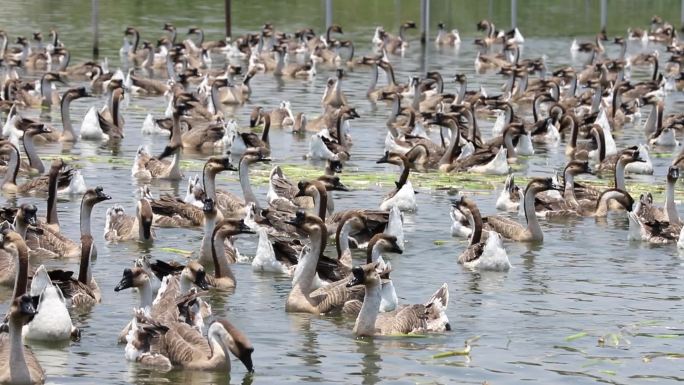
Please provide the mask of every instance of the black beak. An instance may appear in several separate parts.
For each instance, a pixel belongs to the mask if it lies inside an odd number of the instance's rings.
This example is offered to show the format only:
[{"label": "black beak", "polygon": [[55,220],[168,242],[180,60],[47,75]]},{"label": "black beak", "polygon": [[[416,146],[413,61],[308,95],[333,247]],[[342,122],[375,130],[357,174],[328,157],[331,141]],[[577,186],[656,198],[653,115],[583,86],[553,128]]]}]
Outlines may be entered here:
[{"label": "black beak", "polygon": [[36,213],[34,212],[26,215],[25,216],[25,220],[29,225],[34,226],[36,225]]},{"label": "black beak", "polygon": [[388,163],[389,152],[385,152],[384,156],[375,163],[377,164]]},{"label": "black beak", "polygon": [[21,300],[20,309],[23,315],[34,316],[38,313],[37,312],[33,304],[33,302],[30,296],[28,295],[24,295]]},{"label": "black beak", "polygon": [[334,187],[334,190],[339,191],[350,191],[348,187],[345,185],[341,183],[336,183]]},{"label": "black beak", "polygon": [[175,148],[170,146],[166,146],[163,151],[163,152],[156,158],[160,160],[165,158],[174,154],[175,150]]},{"label": "black beak", "polygon": [[250,227],[245,224],[244,220],[241,220],[238,228],[241,233],[250,234],[254,234],[255,232]]},{"label": "black beak", "polygon": [[129,269],[125,269],[124,272],[123,277],[121,280],[114,289],[115,293],[125,289],[129,288],[133,286],[133,274],[131,270]]},{"label": "black beak", "polygon": [[363,284],[363,283],[365,279],[365,274],[362,268],[360,267],[356,267],[352,269],[352,276],[346,286],[348,287],[352,287],[354,286]]},{"label": "black beak", "polygon": [[225,169],[229,171],[238,171],[238,169],[231,163],[229,158],[225,158],[223,164]]},{"label": "black beak", "polygon": [[252,360],[252,351],[247,351],[246,353],[242,354],[239,358],[241,362],[242,362],[249,373],[254,373],[254,368]]},{"label": "black beak", "polygon": [[256,161],[259,161],[257,162],[269,163],[271,162],[271,158],[269,157],[262,157]]},{"label": "black beak", "polygon": [[400,248],[398,244],[393,245],[393,246],[391,251],[398,254],[403,254],[403,250]]},{"label": "black beak", "polygon": [[197,275],[196,279],[194,283],[200,288],[203,290],[208,290],[209,288],[208,282],[206,280],[206,273],[203,271],[201,271],[197,273]]}]

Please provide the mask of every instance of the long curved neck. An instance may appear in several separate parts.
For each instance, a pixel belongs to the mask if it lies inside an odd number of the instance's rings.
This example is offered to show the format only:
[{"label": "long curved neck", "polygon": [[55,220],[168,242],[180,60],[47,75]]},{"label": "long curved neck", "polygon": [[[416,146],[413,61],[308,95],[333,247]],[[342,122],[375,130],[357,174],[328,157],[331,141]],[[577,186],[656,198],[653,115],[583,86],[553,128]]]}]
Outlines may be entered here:
[{"label": "long curved neck", "polygon": [[270,115],[267,114],[263,116],[265,120],[264,127],[261,140],[265,144],[267,148],[270,148],[269,136],[270,126],[271,126]]},{"label": "long curved neck", "polygon": [[29,262],[28,249],[26,245],[17,244],[18,251],[17,260],[17,264],[16,277],[15,284],[13,292],[13,299],[26,293],[28,278]]},{"label": "long curved neck", "polygon": [[659,66],[659,62],[658,58],[655,58],[654,61],[654,65],[652,77],[652,81],[656,81],[658,74]]},{"label": "long curved neck", "polygon": [[140,308],[151,308],[153,304],[154,299],[153,295],[153,291],[149,279],[140,287],[138,287],[140,298]]},{"label": "long curved neck", "polygon": [[373,336],[376,330],[375,325],[381,303],[381,287],[379,282],[373,282],[371,283],[366,283],[364,299],[361,309],[357,317],[353,331],[358,336]]},{"label": "long curved neck", "polygon": [[14,384],[28,384],[32,383],[28,366],[24,354],[24,349],[22,337],[22,333],[23,323],[20,317],[14,316],[11,315],[9,321],[10,350],[9,359],[9,383]]},{"label": "long curved neck", "polygon": [[627,190],[625,188],[625,171],[626,163],[623,159],[618,159],[617,163],[616,161],[614,180],[615,188],[623,190]]},{"label": "long curved neck", "polygon": [[91,228],[90,224],[93,205],[83,200],[81,204],[80,219],[80,228],[81,236],[87,235],[90,236],[91,234]]},{"label": "long curved neck", "polygon": [[170,140],[170,144],[174,144],[182,146],[182,135],[181,130],[180,113],[175,110],[172,114],[172,131]]},{"label": "long curved neck", "polygon": [[606,156],[606,149],[604,133],[602,128],[599,128],[597,138],[599,150],[599,162],[603,162]]},{"label": "long curved neck", "polygon": [[205,213],[203,221],[203,235],[201,249],[204,255],[207,255],[204,253],[210,253],[212,250],[213,236],[215,228],[216,220],[216,210],[212,213]]},{"label": "long curved neck", "polygon": [[467,79],[463,79],[463,81],[461,82],[457,100],[456,104],[461,104],[463,101],[464,100],[467,88]]},{"label": "long curved neck", "polygon": [[678,225],[682,223],[681,222],[677,210],[675,200],[675,188],[676,180],[672,181],[668,180],[666,187],[665,211],[667,215],[668,221],[672,224]]},{"label": "long curved neck", "polygon": [[225,231],[216,230],[211,238],[211,246],[212,258],[214,266],[214,274],[216,278],[221,278],[226,277],[235,281],[235,278],[227,260],[225,257],[225,241],[228,235]]},{"label": "long curved neck", "polygon": [[20,156],[18,151],[14,146],[11,151],[6,173],[2,181],[2,186],[9,184],[16,185],[16,179],[19,171],[20,163]]},{"label": "long curved neck", "polygon": [[473,230],[470,241],[470,245],[475,245],[481,241],[482,228],[483,224],[480,212],[478,208],[473,206],[469,208],[473,222]]},{"label": "long curved neck", "polygon": [[138,48],[139,44],[139,39],[140,37],[138,31],[135,31],[134,36],[134,44],[132,48],[132,53],[135,54]]},{"label": "long curved neck", "polygon": [[119,127],[119,108],[120,100],[119,95],[113,95],[112,100],[112,118],[113,124],[117,127]]},{"label": "long curved neck", "polygon": [[339,143],[342,146],[346,146],[344,134],[342,127],[343,117],[341,113],[340,114],[337,119],[336,125],[336,129]]},{"label": "long curved neck", "polygon": [[52,104],[53,93],[52,86],[51,82],[49,80],[45,79],[45,75],[41,81],[41,93],[43,97],[43,99],[42,103],[46,106],[50,107]]},{"label": "long curved neck", "polygon": [[216,195],[215,180],[217,173],[211,170],[207,170],[205,165],[203,176],[203,182],[205,190],[206,197],[212,199],[216,202]]},{"label": "long curved neck", "polygon": [[524,207],[525,215],[527,223],[527,230],[532,233],[533,238],[538,239],[543,239],[543,234],[536,215],[535,208],[535,196],[537,192],[536,189],[528,188],[525,194],[524,199]]},{"label": "long curved neck", "polygon": [[81,257],[79,271],[78,281],[84,284],[89,284],[92,278],[90,269],[91,255],[92,237],[82,237],[81,250]]},{"label": "long curved neck", "polygon": [[397,189],[398,189],[405,185],[408,180],[410,169],[408,160],[404,157],[402,157],[402,163],[400,164],[401,168],[401,171],[398,183],[397,184]]},{"label": "long curved neck", "polygon": [[378,74],[378,65],[374,63],[371,67],[371,82],[368,88],[367,93],[367,94],[371,94],[376,88],[378,79],[379,72]]},{"label": "long curved neck", "polygon": [[327,191],[323,188],[319,189],[320,188],[315,188],[318,199],[314,199],[316,206],[316,210],[320,219],[324,221],[326,220],[327,209],[328,205],[328,195]]},{"label": "long curved neck", "polygon": [[61,100],[60,107],[62,122],[63,126],[62,139],[68,141],[73,141],[75,137],[70,117],[70,105],[72,98],[66,95],[64,95]]},{"label": "long curved neck", "polygon": [[48,184],[47,215],[46,220],[48,224],[60,225],[59,222],[57,212],[57,207],[56,203],[57,199],[57,193],[58,183],[59,169],[50,169]]},{"label": "long curved neck", "polygon": [[533,106],[533,114],[534,120],[536,123],[539,119],[539,115],[538,110],[539,110],[542,99],[542,96],[540,95],[534,99]]},{"label": "long curved neck", "polygon": [[338,227],[336,234],[336,247],[338,259],[340,259],[344,253],[349,250],[349,235],[351,231],[351,223],[348,221],[346,221]]},{"label": "long curved neck", "polygon": [[579,205],[576,199],[574,191],[574,174],[566,170],[564,174],[564,198],[568,204],[572,207],[576,207]]},{"label": "long curved neck", "polygon": [[313,281],[315,277],[317,264],[321,253],[325,247],[327,232],[324,234],[323,228],[319,227],[310,233],[311,246],[298,275],[293,281],[293,289],[294,291],[296,286],[301,292],[303,294],[308,296],[311,291]]},{"label": "long curved neck", "polygon": [[450,164],[452,159],[452,155],[455,149],[458,144],[460,137],[460,131],[459,127],[455,121],[449,119],[449,128],[451,132],[451,141],[449,147],[445,152],[440,159],[439,164]]},{"label": "long curved neck", "polygon": [[250,183],[249,176],[249,163],[243,159],[240,163],[239,168],[239,178],[244,198],[246,203],[254,203],[259,209],[259,205],[254,194]]},{"label": "long curved neck", "polygon": [[35,148],[34,141],[34,135],[32,134],[26,135],[25,133],[23,143],[25,152],[29,161],[30,167],[37,170],[40,174],[44,174],[45,168]]},{"label": "long curved neck", "polygon": [[211,88],[210,93],[211,97],[211,101],[213,105],[214,113],[218,113],[220,110],[221,102],[219,96],[219,89],[218,84],[214,83]]},{"label": "long curved neck", "polygon": [[579,131],[575,122],[573,118],[570,118],[571,123],[571,136],[570,145],[573,150],[577,147],[578,131]]}]

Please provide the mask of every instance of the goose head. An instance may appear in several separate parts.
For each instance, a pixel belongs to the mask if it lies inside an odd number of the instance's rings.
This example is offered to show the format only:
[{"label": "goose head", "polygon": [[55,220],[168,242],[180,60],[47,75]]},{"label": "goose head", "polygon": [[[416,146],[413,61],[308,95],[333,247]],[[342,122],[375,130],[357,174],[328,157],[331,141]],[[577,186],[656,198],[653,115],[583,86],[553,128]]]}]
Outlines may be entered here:
[{"label": "goose head", "polygon": [[386,151],[384,155],[380,159],[376,161],[376,164],[381,164],[385,163],[392,164],[400,166],[403,166],[405,162],[403,161],[407,158],[401,154],[393,152]]},{"label": "goose head", "polygon": [[327,230],[323,221],[316,215],[312,215],[300,210],[296,214],[295,216],[290,219],[285,221],[285,223],[293,226],[299,230],[307,234],[312,234],[316,232],[320,232],[322,234],[327,234]]},{"label": "goose head", "polygon": [[148,239],[152,238],[151,231],[153,220],[153,213],[151,205],[145,194],[144,188],[141,188],[141,197],[138,201],[136,207],[136,211],[140,224],[138,224],[142,227],[144,239]]},{"label": "goose head", "polygon": [[298,197],[304,196],[308,196],[312,197],[316,195],[316,194],[320,194],[325,193],[326,189],[325,185],[321,182],[317,180],[309,181],[302,180],[298,183],[298,187],[299,191],[296,195]]},{"label": "goose head", "polygon": [[138,35],[138,33],[137,29],[131,26],[128,26],[124,31],[124,35],[127,36],[133,36]]},{"label": "goose head", "polygon": [[670,183],[676,183],[676,182],[679,177],[679,167],[677,166],[670,166],[668,169],[667,178],[667,182]]},{"label": "goose head", "polygon": [[48,72],[43,75],[42,81],[43,80],[44,81],[51,82],[49,83],[55,82],[66,85],[67,84],[60,74],[55,72]]},{"label": "goose head", "polygon": [[83,203],[91,206],[91,207],[98,203],[108,200],[112,199],[110,195],[105,194],[103,189],[100,185],[95,188],[92,188],[87,190],[84,194],[82,200]]},{"label": "goose head", "polygon": [[93,95],[87,92],[86,88],[84,87],[75,87],[77,88],[72,88],[68,90],[64,93],[63,98],[67,97],[71,100],[73,100],[85,97],[92,97]]},{"label": "goose head", "polygon": [[611,199],[616,201],[623,208],[627,211],[631,212],[635,202],[631,195],[628,192],[621,189],[612,188],[606,190],[601,193],[597,202],[597,207],[601,201],[607,200]]},{"label": "goose head", "polygon": [[326,161],[326,167],[330,169],[333,173],[341,173],[343,170],[343,165],[341,161],[337,160],[332,160],[330,159]]},{"label": "goose head", "polygon": [[250,127],[255,127],[260,124],[260,119],[262,116],[263,107],[259,106],[255,106],[252,111],[250,115]]},{"label": "goose head", "polygon": [[249,164],[253,164],[258,162],[262,162],[267,163],[271,161],[271,159],[268,155],[268,151],[263,148],[250,148],[244,152],[240,160],[240,163],[245,162],[249,165]]},{"label": "goose head", "polygon": [[241,234],[253,234],[256,232],[248,226],[242,218],[229,218],[221,221],[217,223],[216,228],[216,232],[221,233],[226,237]]},{"label": "goose head", "polygon": [[551,190],[556,190],[561,191],[562,187],[558,182],[556,178],[547,177],[543,178],[535,178],[530,181],[527,186],[526,191],[526,196],[528,191],[534,192],[535,194],[541,192]]},{"label": "goose head", "polygon": [[254,347],[244,333],[240,331],[226,319],[216,319],[210,326],[207,333],[208,337],[214,337],[234,355],[241,361],[249,373],[254,373],[254,368],[252,360],[252,355],[254,351]]},{"label": "goose head", "polygon": [[37,208],[34,204],[29,204],[23,203],[19,208],[16,214],[15,221],[21,221],[24,225],[28,225],[35,226],[37,219]]},{"label": "goose head", "polygon": [[403,254],[403,249],[398,243],[397,237],[391,235],[380,233],[373,236],[369,242],[368,246],[368,250],[371,251],[390,252],[394,253]]},{"label": "goose head", "polygon": [[582,174],[594,174],[594,172],[589,165],[588,161],[573,160],[569,162],[566,166],[564,171],[564,175],[570,175],[574,176]]},{"label": "goose head", "polygon": [[322,182],[327,192],[328,191],[350,191],[348,187],[341,182],[339,176],[329,176],[325,175],[318,178],[318,181]]},{"label": "goose head", "polygon": [[25,242],[19,233],[14,231],[11,226],[3,226],[2,231],[1,237],[2,248],[9,253],[14,256],[18,255],[21,251],[28,252],[28,249]]},{"label": "goose head", "polygon": [[625,162],[625,164],[629,163],[638,162],[645,162],[645,159],[642,157],[638,146],[633,146],[623,150],[620,154],[619,161]]},{"label": "goose head", "polygon": [[25,132],[25,135],[32,137],[36,135],[51,133],[52,131],[49,127],[42,123],[34,123],[30,124]]},{"label": "goose head", "polygon": [[231,162],[230,156],[226,156],[218,157],[212,156],[206,161],[204,168],[205,172],[209,172],[215,174],[224,171],[239,171]]},{"label": "goose head", "polygon": [[16,39],[15,43],[20,45],[24,46],[28,45],[28,40],[26,37],[22,36],[18,36]]},{"label": "goose head", "polygon": [[166,31],[172,33],[176,31],[176,27],[171,23],[165,23],[162,29],[164,31]]},{"label": "goose head", "polygon": [[22,324],[27,324],[33,319],[37,312],[32,299],[30,295],[26,294],[18,297],[13,300],[10,309],[9,313],[11,318],[18,319],[22,320]]},{"label": "goose head", "polygon": [[181,281],[185,280],[194,284],[203,290],[206,290],[210,287],[206,279],[206,273],[204,268],[201,264],[196,261],[190,261],[182,271],[181,274]]},{"label": "goose head", "polygon": [[136,267],[132,268],[128,268],[124,269],[122,278],[113,290],[116,292],[130,288],[140,288],[150,283],[150,278],[149,276],[142,267]]},{"label": "goose head", "polygon": [[[359,285],[375,284],[378,285],[381,283],[381,275],[388,273],[383,270],[387,270],[387,266],[383,266],[381,267],[379,262],[374,262],[363,265],[354,267],[352,270],[352,275],[349,281],[346,285],[347,287],[351,287]],[[383,271],[379,271],[381,268]]]}]

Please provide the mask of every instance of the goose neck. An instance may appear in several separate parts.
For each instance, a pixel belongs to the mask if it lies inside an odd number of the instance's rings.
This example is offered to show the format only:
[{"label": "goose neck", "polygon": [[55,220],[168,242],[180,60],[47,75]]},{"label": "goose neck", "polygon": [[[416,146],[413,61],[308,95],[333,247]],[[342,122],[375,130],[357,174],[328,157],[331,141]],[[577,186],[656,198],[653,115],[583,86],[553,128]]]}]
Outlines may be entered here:
[{"label": "goose neck", "polygon": [[142,286],[138,288],[140,297],[140,308],[147,309],[151,308],[154,300],[152,287],[148,278]]},{"label": "goose neck", "polygon": [[73,141],[75,137],[71,121],[70,114],[70,105],[72,98],[66,95],[64,95],[61,101],[60,107],[62,124],[63,125],[62,140],[69,141]]},{"label": "goose neck", "polygon": [[482,220],[481,215],[478,208],[473,206],[469,208],[471,214],[470,216],[472,220],[473,230],[470,241],[470,245],[475,245],[481,241],[482,230],[483,224]]},{"label": "goose neck", "polygon": [[44,174],[45,168],[36,150],[34,142],[34,135],[32,134],[26,135],[25,133],[23,143],[25,152],[29,161],[30,167],[37,170],[40,174]]},{"label": "goose neck", "polygon": [[[293,282],[293,289],[297,286],[302,294],[307,295],[312,291],[312,285],[316,272],[316,268],[321,252],[323,251],[327,234],[323,234],[322,228],[318,228],[310,233],[311,246],[308,253],[305,257],[299,275]],[[302,261],[299,262],[301,265]]]},{"label": "goose neck", "polygon": [[20,156],[17,148],[12,145],[12,151],[10,152],[10,156],[7,168],[8,171],[5,174],[2,181],[2,186],[9,184],[16,185],[16,179],[19,171],[20,163]]},{"label": "goose neck", "polygon": [[90,225],[93,206],[92,204],[87,202],[84,199],[81,204],[80,217],[80,230],[81,236],[91,236],[91,225]]},{"label": "goose neck", "polygon": [[90,266],[91,258],[91,251],[92,239],[88,240],[84,239],[90,237],[83,237],[81,247],[81,258],[80,262],[79,271],[78,281],[84,284],[89,284],[92,278]]},{"label": "goose neck", "polygon": [[527,223],[527,230],[531,233],[533,240],[543,240],[543,234],[536,215],[535,208],[535,198],[537,191],[536,189],[528,188],[524,196],[524,207],[525,215]]},{"label": "goose neck", "polygon": [[239,166],[239,177],[240,183],[244,198],[246,203],[254,203],[259,209],[259,206],[255,195],[252,189],[249,177],[249,162],[242,159]]},{"label": "goose neck", "polygon": [[615,188],[625,190],[625,173],[626,161],[622,160],[623,159],[618,159],[617,163],[616,161],[614,180]]},{"label": "goose neck", "polygon": [[48,224],[54,224],[59,225],[59,222],[57,212],[57,207],[56,203],[57,199],[57,191],[58,185],[59,169],[51,168],[49,175],[48,182],[48,188],[47,211],[47,217],[46,219]]},{"label": "goose neck", "polygon": [[29,259],[27,246],[24,244],[17,244],[18,253],[17,256],[17,265],[15,285],[13,293],[13,298],[16,298],[26,293],[28,281]]},{"label": "goose neck", "polygon": [[351,230],[351,224],[349,221],[345,221],[342,225],[338,227],[336,238],[336,245],[338,260],[343,256],[343,254],[349,251],[349,237]]},{"label": "goose neck", "polygon": [[570,172],[566,171],[564,175],[564,198],[568,204],[572,207],[577,207],[578,203],[575,196],[574,189],[574,175]]},{"label": "goose neck", "polygon": [[676,180],[668,180],[666,188],[665,213],[666,211],[668,221],[672,224],[678,225],[682,223],[681,222],[677,210],[675,200],[675,188]]},{"label": "goose neck", "polygon": [[358,336],[371,336],[375,334],[375,326],[381,302],[381,291],[380,282],[374,282],[370,283],[366,283],[364,299],[359,315],[357,317],[354,328],[354,333]]},{"label": "goose neck", "polygon": [[11,315],[9,319],[9,333],[10,351],[9,360],[10,366],[9,377],[10,383],[17,384],[27,384],[32,383],[27,363],[25,358],[23,341],[22,336],[23,322],[19,316]]}]

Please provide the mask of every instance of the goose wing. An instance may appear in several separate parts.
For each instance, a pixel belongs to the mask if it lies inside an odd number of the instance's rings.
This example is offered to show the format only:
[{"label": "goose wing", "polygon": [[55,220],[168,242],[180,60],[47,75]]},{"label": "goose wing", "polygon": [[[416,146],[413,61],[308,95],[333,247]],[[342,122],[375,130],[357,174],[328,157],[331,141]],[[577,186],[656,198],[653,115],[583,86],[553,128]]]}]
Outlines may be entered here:
[{"label": "goose wing", "polygon": [[204,215],[201,209],[191,204],[184,202],[180,199],[175,198],[169,195],[165,195],[157,199],[151,200],[151,206],[154,214],[161,216],[174,218],[177,217],[194,226],[202,226]]},{"label": "goose wing", "polygon": [[360,285],[349,288],[344,285],[333,285],[324,287],[311,294],[311,299],[321,313],[327,313],[336,310],[341,310],[346,302],[352,300],[363,300],[365,292],[365,287]]},{"label": "goose wing", "polygon": [[167,357],[173,363],[177,365],[185,365],[195,361],[203,360],[212,356],[212,351],[206,339],[196,329],[186,324],[177,322],[170,325],[165,325],[170,329],[163,335],[163,349],[161,353]]},{"label": "goose wing", "polygon": [[97,112],[98,120],[102,132],[109,136],[111,138],[123,138],[123,133],[120,127],[116,126],[113,122],[109,120],[99,112]]},{"label": "goose wing", "polygon": [[48,271],[48,274],[52,282],[59,287],[66,299],[71,300],[72,307],[80,307],[91,306],[97,303],[97,299],[92,289],[87,285],[73,278],[73,271],[57,270]]},{"label": "goose wing", "polygon": [[459,257],[458,259],[458,263],[463,264],[475,261],[480,258],[484,249],[485,244],[484,242],[480,242],[473,245],[469,245]]},{"label": "goose wing", "polygon": [[194,127],[182,135],[183,146],[186,147],[198,149],[208,144],[212,144],[217,141],[221,140],[224,135],[224,127],[220,124],[211,123],[203,127]]},{"label": "goose wing", "polygon": [[427,325],[424,314],[425,314],[425,306],[420,304],[405,306],[395,311],[378,314],[378,317],[376,321],[376,328],[380,330],[381,334],[387,335],[396,334],[405,334],[415,332],[424,331]]},{"label": "goose wing", "polygon": [[145,78],[132,75],[130,77],[134,85],[144,89],[149,93],[154,94],[161,95],[165,93],[169,90],[169,86],[165,82],[158,80]]},{"label": "goose wing", "polygon": [[515,238],[518,233],[525,230],[525,226],[509,218],[505,217],[496,215],[497,216],[489,216],[482,219],[485,223],[485,229],[498,232],[502,237],[510,239]]},{"label": "goose wing", "polygon": [[109,241],[129,236],[135,223],[135,218],[125,214],[122,208],[118,207],[112,208],[113,212],[108,212],[108,216],[106,222],[108,226],[105,235],[105,239]]},{"label": "goose wing", "polygon": [[225,215],[231,216],[235,213],[241,210],[245,207],[245,203],[244,199],[230,192],[220,190],[216,192],[217,206],[221,212]]}]

